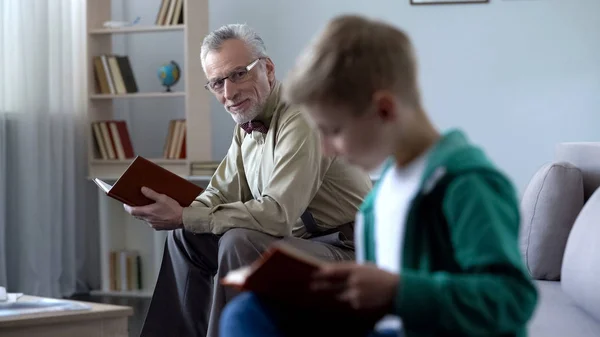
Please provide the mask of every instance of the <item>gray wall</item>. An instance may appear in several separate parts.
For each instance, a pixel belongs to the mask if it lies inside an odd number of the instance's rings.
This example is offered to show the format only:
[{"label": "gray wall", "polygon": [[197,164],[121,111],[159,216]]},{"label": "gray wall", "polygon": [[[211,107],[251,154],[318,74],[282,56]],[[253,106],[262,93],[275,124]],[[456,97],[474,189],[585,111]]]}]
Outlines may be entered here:
[{"label": "gray wall", "polygon": [[[600,113],[600,0],[493,0],[487,5],[445,5],[411,6],[408,0],[314,0],[292,1],[270,0],[212,0],[210,4],[210,28],[233,22],[245,22],[255,27],[262,35],[276,65],[278,77],[283,78],[304,44],[334,15],[342,13],[359,13],[388,20],[407,30],[412,36],[420,58],[421,80],[426,108],[439,128],[460,127],[467,131],[513,179],[521,192],[537,168],[551,158],[555,144],[562,141],[600,141]],[[115,42],[115,46],[125,48],[134,61],[133,66],[142,90],[160,89],[154,70],[159,64],[172,58],[183,63],[181,33],[134,36]],[[166,102],[142,100],[128,103],[122,109],[132,122],[136,149],[159,156],[166,131],[166,121],[172,117],[164,113],[165,109],[175,114],[183,114],[183,99],[176,98],[170,106]],[[213,99],[214,135],[213,157],[221,159],[229,145],[233,124],[226,112]],[[125,0],[125,11],[115,10],[115,15],[126,15],[127,19],[140,15],[145,23],[153,23],[160,0]]]}]

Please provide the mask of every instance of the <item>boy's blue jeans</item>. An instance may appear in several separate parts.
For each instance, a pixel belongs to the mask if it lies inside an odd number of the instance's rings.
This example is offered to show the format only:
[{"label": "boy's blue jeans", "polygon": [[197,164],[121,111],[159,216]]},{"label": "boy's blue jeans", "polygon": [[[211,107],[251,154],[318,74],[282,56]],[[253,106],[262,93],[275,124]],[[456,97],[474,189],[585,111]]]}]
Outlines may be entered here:
[{"label": "boy's blue jeans", "polygon": [[307,336],[332,336],[382,337],[400,337],[404,335],[397,331],[376,332],[371,329],[368,324],[363,324],[358,320],[351,317],[333,317],[325,312],[313,313],[292,308],[287,308],[279,304],[262,299],[248,291],[237,296],[225,307],[220,319],[220,337],[274,337]]}]

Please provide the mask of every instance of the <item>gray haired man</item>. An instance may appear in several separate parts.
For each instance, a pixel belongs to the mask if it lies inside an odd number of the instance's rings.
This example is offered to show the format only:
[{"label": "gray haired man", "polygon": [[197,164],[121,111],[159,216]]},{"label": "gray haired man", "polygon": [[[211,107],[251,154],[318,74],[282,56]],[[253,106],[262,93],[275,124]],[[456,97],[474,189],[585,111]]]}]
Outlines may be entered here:
[{"label": "gray haired man", "polygon": [[147,189],[142,192],[157,202],[144,207],[126,207],[129,213],[148,222],[155,230],[170,230],[158,279],[141,336],[218,336],[218,322],[222,309],[237,293],[221,286],[218,282],[228,271],[252,263],[273,241],[282,240],[317,257],[333,262],[354,259],[353,219],[363,199],[373,185],[366,173],[334,157],[327,157],[322,153],[318,132],[303,116],[297,107],[292,106],[281,100],[282,84],[275,78],[275,65],[268,56],[262,39],[247,25],[232,24],[219,28],[206,36],[201,49],[201,62],[207,78],[206,89],[213,93],[237,123],[230,148],[206,189],[190,207],[183,208],[170,198]]}]

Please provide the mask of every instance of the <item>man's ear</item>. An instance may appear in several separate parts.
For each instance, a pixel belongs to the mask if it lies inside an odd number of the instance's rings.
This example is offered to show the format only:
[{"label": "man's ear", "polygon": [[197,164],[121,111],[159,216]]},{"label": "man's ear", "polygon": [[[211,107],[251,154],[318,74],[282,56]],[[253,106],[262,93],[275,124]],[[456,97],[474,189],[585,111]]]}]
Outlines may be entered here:
[{"label": "man's ear", "polygon": [[267,71],[267,75],[269,83],[272,84],[275,79],[275,66],[273,62],[270,58],[266,58],[265,66]]},{"label": "man's ear", "polygon": [[381,120],[386,121],[394,121],[397,117],[397,101],[395,95],[388,91],[378,91],[374,93],[373,98],[374,105],[376,108],[376,113]]}]

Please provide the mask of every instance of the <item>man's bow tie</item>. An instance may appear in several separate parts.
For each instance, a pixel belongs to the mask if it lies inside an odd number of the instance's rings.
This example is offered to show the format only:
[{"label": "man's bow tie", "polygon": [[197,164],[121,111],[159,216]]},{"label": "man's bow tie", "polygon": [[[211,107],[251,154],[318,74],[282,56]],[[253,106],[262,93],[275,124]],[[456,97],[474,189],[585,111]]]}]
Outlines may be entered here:
[{"label": "man's bow tie", "polygon": [[251,131],[257,131],[266,134],[268,130],[267,126],[262,122],[260,121],[252,121],[241,124],[240,126],[245,132],[249,134],[253,132]]}]

